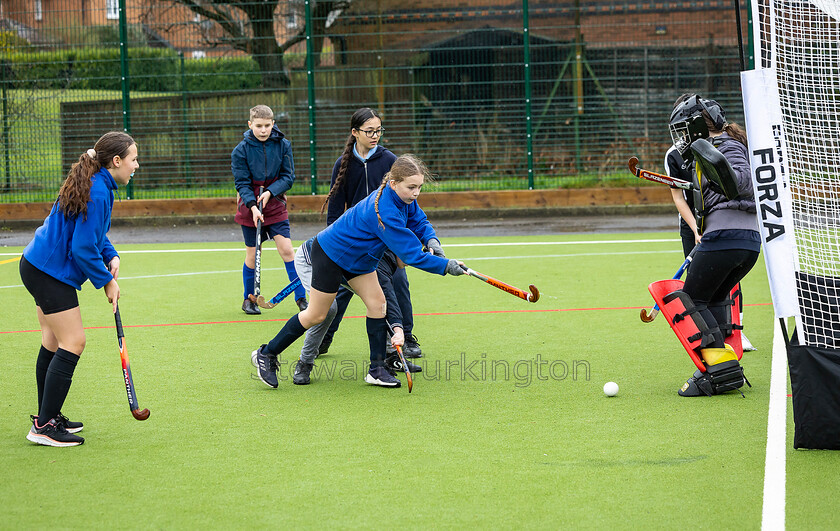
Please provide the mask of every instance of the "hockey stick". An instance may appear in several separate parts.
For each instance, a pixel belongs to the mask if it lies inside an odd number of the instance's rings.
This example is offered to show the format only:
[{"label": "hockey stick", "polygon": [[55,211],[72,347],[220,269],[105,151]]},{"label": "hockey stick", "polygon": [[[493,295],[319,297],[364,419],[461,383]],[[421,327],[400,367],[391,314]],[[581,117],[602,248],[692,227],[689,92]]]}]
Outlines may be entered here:
[{"label": "hockey stick", "polygon": [[297,278],[285,287],[272,298],[268,301],[261,295],[258,296],[256,302],[261,308],[270,309],[274,307],[297,289],[301,284],[300,278]]},{"label": "hockey stick", "polygon": [[[659,312],[658,304],[655,304],[651,311],[648,313],[645,309],[641,309],[640,314],[640,318],[643,322],[648,323],[652,322],[655,319]],[[676,273],[673,277],[673,279],[677,279],[681,278],[684,272],[693,259],[695,253],[697,249],[696,244]]]},{"label": "hockey stick", "polygon": [[137,399],[130,367],[129,361],[119,309],[118,305],[115,314],[115,319],[116,329],[126,391],[131,412],[136,420],[143,421],[149,418],[150,414],[149,409],[140,410]]},{"label": "hockey stick", "polygon": [[530,293],[521,289],[517,288],[493,278],[482,274],[469,268],[466,268],[466,273],[471,276],[479,279],[495,287],[529,302],[536,303],[539,299],[540,295],[538,289],[533,285],[529,285]]},{"label": "hockey stick", "polygon": [[[405,358],[403,354],[401,346],[397,345],[395,348],[402,364],[403,370],[406,376],[408,388],[409,393],[411,393],[413,386],[413,380]],[[392,335],[394,334],[394,330],[390,323],[386,322],[389,330]]]},{"label": "hockey stick", "polygon": [[[255,270],[253,294],[249,294],[248,299],[257,304],[260,296],[261,276],[261,251],[262,235],[261,231],[262,227],[262,220],[258,218],[256,225],[256,239],[255,262]],[[259,199],[263,192],[263,187],[260,185],[257,201],[258,209],[261,215],[262,213],[262,201]]]},{"label": "hockey stick", "polygon": [[404,357],[401,346],[399,344],[395,347],[401,362],[404,372],[406,376],[408,388],[409,393],[411,393],[413,386],[413,380],[405,358]]},{"label": "hockey stick", "polygon": [[628,165],[629,169],[636,177],[647,180],[664,184],[686,190],[690,190],[694,189],[694,184],[688,181],[649,171],[637,167],[639,160],[636,156],[629,158]]}]

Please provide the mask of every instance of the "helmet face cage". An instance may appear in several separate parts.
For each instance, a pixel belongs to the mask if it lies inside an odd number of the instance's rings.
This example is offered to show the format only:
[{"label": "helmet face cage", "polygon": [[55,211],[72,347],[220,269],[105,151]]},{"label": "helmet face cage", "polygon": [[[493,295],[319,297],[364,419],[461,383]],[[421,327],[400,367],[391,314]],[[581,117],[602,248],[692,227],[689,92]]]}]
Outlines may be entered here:
[{"label": "helmet face cage", "polygon": [[674,145],[681,155],[685,155],[693,141],[699,138],[709,138],[709,131],[703,116],[699,114],[689,119],[670,124],[669,128],[672,140]]},{"label": "helmet face cage", "polygon": [[684,101],[673,110],[670,118],[669,125],[672,141],[680,153],[684,155],[693,141],[698,138],[708,138],[709,130],[703,115],[703,110],[709,116],[717,129],[722,131],[726,124],[724,112],[720,104],[713,100],[708,100],[695,95]]}]

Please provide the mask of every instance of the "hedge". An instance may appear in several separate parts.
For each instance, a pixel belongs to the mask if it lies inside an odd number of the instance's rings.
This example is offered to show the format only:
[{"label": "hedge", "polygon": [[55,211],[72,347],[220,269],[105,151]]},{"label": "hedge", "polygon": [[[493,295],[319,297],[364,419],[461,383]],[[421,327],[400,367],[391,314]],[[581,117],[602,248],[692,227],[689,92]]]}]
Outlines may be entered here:
[{"label": "hedge", "polygon": [[[2,54],[0,58],[7,66],[4,77],[13,89],[64,89],[121,90],[121,83],[119,50],[108,48],[82,48],[80,49],[32,53],[22,52]],[[259,67],[251,57],[191,59],[184,61],[184,78],[187,91],[199,91],[232,90],[258,88],[262,82]],[[137,47],[128,50],[130,90],[135,91],[170,92],[181,90],[180,56],[174,50],[157,48]]]}]

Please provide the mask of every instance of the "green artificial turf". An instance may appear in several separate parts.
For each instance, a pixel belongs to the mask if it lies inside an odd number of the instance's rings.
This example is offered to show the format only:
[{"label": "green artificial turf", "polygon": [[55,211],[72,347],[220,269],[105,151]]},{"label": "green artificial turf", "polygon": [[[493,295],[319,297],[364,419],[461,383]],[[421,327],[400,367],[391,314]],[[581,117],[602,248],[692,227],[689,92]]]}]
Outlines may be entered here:
[{"label": "green artificial turf", "polygon": [[[20,285],[16,262],[0,263],[0,380],[0,454],[3,527],[146,528],[345,527],[478,528],[760,528],[761,521],[773,313],[762,260],[744,282],[746,332],[759,351],[745,354],[743,365],[754,388],[713,398],[680,398],[676,392],[694,367],[662,317],[647,325],[638,320],[639,309],[653,305],[646,284],[673,275],[683,258],[673,234],[636,234],[444,239],[445,251],[478,271],[523,288],[532,283],[542,290],[541,301],[532,305],[469,277],[440,277],[412,269],[409,273],[424,372],[415,375],[414,392],[364,385],[368,349],[361,301],[354,299],[329,353],[317,360],[312,386],[295,386],[287,379],[302,339],[283,354],[285,379],[275,391],[255,379],[249,352],[272,338],[296,307],[290,299],[254,318],[241,313],[241,242],[175,245],[116,245],[122,255],[121,312],[140,406],[152,410],[149,420],[137,423],[128,412],[112,318],[104,294],[87,284],[79,296],[88,340],[63,413],[85,423],[85,445],[66,449],[38,447],[25,440],[29,414],[35,413],[34,367],[40,336],[31,297]],[[838,487],[838,453],[793,451],[789,410],[787,510],[789,528],[836,528],[840,523],[831,495]],[[273,294],[288,283],[277,253],[267,247],[263,254],[263,293]],[[604,397],[602,385],[615,380],[621,388],[616,398]]]}]

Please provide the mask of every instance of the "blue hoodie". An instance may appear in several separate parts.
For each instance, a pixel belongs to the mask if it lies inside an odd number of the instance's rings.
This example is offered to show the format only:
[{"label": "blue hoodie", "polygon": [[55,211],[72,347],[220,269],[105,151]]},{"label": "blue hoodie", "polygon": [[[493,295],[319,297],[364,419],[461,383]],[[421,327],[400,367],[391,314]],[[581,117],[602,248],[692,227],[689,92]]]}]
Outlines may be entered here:
[{"label": "blue hoodie", "polygon": [[55,202],[43,225],[36,230],[34,238],[23,251],[23,256],[36,268],[62,282],[81,290],[81,286],[88,278],[98,290],[114,279],[105,264],[118,255],[106,234],[110,228],[114,195],[117,185],[107,168],[100,168],[91,178],[90,198],[87,203],[87,213],[68,219],[59,209],[59,202]]},{"label": "blue hoodie", "polygon": [[375,270],[387,247],[407,264],[431,273],[444,275],[448,260],[422,251],[422,244],[437,236],[425,214],[415,201],[407,205],[390,186],[386,185],[379,201],[379,210],[383,226],[379,222],[374,206],[378,189],[347,211],[332,224],[318,234],[317,240],[327,256],[346,271],[356,274],[366,274]]}]

